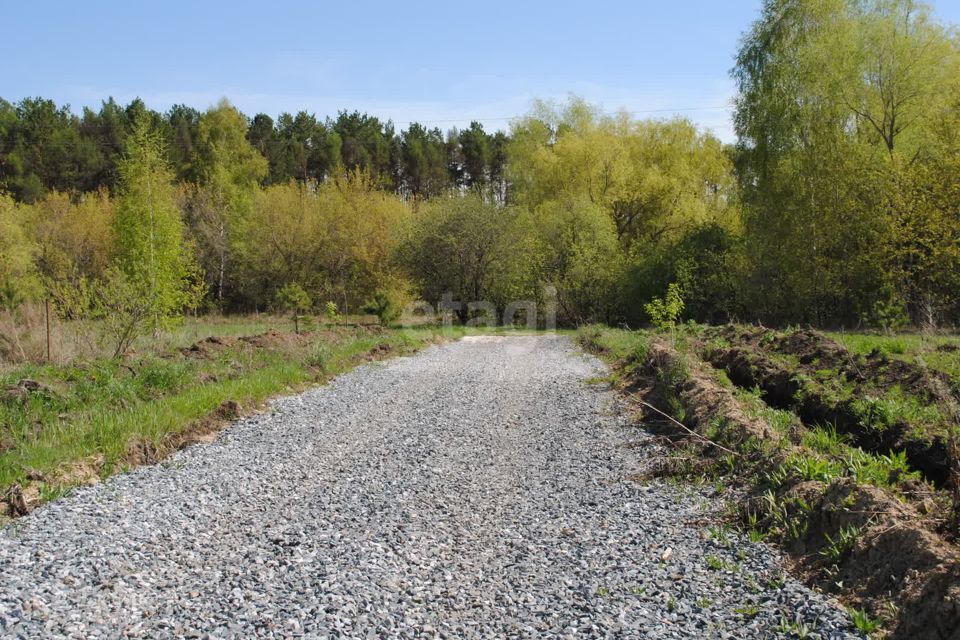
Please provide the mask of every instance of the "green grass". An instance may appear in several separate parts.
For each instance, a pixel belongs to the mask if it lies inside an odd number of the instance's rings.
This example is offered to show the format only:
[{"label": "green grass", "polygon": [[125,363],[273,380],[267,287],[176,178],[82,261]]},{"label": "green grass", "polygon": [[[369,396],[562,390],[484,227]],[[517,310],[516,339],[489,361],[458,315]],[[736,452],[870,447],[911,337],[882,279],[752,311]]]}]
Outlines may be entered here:
[{"label": "green grass", "polygon": [[839,565],[853,549],[857,541],[861,535],[861,528],[854,525],[850,525],[840,529],[835,538],[827,534],[827,544],[825,548],[820,551],[820,555],[830,564]]},{"label": "green grass", "polygon": [[800,420],[793,412],[772,407],[763,400],[759,389],[748,390],[741,388],[734,388],[733,393],[744,409],[751,416],[763,420],[782,436],[787,437],[791,432],[800,426]]},{"label": "green grass", "polygon": [[800,448],[789,455],[779,467],[766,475],[766,481],[775,487],[782,485],[791,479],[829,483],[838,478],[850,478],[859,483],[897,491],[900,484],[905,481],[921,481],[920,473],[910,470],[904,453],[873,454],[848,444],[848,438],[840,434],[832,427],[816,427],[802,433]]},{"label": "green grass", "polygon": [[[876,350],[892,358],[922,364],[929,368],[941,371],[950,376],[956,384],[960,385],[960,335],[938,335],[930,336],[917,333],[907,333],[888,336],[862,333],[840,333],[834,332],[827,335],[854,353],[865,356]],[[949,351],[939,349],[946,344],[956,346],[959,350]]]},{"label": "green grass", "polygon": [[633,331],[618,329],[614,329],[601,325],[589,325],[580,328],[575,335],[579,343],[613,360],[622,361],[627,368],[634,367],[643,362],[646,356],[650,335],[644,331]]},{"label": "green grass", "polygon": [[713,554],[708,554],[708,555],[705,561],[707,568],[712,571],[724,571],[735,572],[739,570],[739,565],[734,562],[727,561]]},{"label": "green grass", "polygon": [[918,429],[920,433],[941,431],[948,420],[941,408],[934,404],[923,400],[913,395],[906,394],[899,385],[894,385],[874,394],[854,399],[851,406],[863,427],[883,431],[897,424],[907,424]]},{"label": "green grass", "polygon": [[881,621],[873,618],[864,610],[856,609],[851,609],[849,612],[855,627],[862,633],[868,636],[878,630],[881,625]]}]

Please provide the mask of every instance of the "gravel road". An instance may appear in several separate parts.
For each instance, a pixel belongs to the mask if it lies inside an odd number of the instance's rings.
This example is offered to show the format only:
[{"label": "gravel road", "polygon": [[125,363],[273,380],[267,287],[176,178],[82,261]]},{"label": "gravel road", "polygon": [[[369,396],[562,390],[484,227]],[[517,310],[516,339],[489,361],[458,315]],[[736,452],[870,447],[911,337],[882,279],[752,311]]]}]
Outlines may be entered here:
[{"label": "gravel road", "polygon": [[0,535],[0,633],[5,637],[548,637],[766,637],[791,622],[828,638],[855,637],[846,616],[825,598],[782,576],[780,561],[771,549],[730,534],[726,540],[705,533],[718,501],[690,488],[628,480],[657,449],[645,434],[619,418],[613,394],[586,381],[604,371],[596,360],[579,354],[565,337],[471,338],[428,349],[413,357],[363,366],[321,388],[275,401],[266,412],[240,421],[211,444],[187,448],[160,465],[144,467],[60,499],[9,526]]}]

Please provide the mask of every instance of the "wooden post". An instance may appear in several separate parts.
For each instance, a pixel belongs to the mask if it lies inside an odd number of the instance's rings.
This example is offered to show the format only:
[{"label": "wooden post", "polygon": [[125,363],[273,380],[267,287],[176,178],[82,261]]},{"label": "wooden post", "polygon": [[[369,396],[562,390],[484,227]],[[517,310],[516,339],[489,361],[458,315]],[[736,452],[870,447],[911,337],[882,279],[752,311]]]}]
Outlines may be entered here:
[{"label": "wooden post", "polygon": [[52,363],[51,352],[51,331],[50,312],[49,299],[45,299],[45,313],[46,335],[46,358],[48,363]]}]

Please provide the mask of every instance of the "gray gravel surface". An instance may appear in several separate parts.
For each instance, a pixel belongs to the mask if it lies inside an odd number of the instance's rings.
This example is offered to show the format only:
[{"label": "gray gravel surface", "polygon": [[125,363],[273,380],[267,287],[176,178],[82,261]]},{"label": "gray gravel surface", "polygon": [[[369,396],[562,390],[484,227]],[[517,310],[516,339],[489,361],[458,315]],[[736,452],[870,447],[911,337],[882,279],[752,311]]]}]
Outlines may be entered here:
[{"label": "gray gravel surface", "polygon": [[770,548],[732,535],[706,533],[719,501],[691,488],[628,480],[657,450],[646,434],[620,418],[611,392],[586,383],[604,370],[597,360],[578,354],[565,337],[475,338],[428,349],[414,357],[361,367],[323,387],[274,401],[267,412],[239,421],[211,444],[191,447],[157,466],[144,467],[65,497],[8,526],[0,536],[0,633],[6,637],[536,637],[766,637],[789,623],[828,638],[854,637],[846,616],[827,600],[782,575],[780,560]]}]

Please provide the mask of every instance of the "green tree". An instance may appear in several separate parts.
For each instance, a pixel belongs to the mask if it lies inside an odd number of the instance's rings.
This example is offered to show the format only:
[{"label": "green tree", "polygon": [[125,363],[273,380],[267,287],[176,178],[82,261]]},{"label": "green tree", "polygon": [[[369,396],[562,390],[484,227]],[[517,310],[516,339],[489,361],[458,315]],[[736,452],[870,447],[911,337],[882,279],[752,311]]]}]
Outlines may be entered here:
[{"label": "green tree", "polygon": [[447,164],[447,150],[440,129],[429,130],[417,123],[413,123],[401,135],[400,145],[401,171],[401,189],[407,193],[419,198],[425,198],[437,195],[449,188],[449,180]]},{"label": "green tree", "polygon": [[647,251],[648,244],[676,239],[688,229],[709,222],[732,226],[736,224],[738,213],[732,166],[720,142],[712,135],[700,133],[689,121],[635,121],[624,113],[613,117],[603,115],[582,100],[574,98],[562,108],[539,102],[532,112],[513,126],[507,170],[517,202],[533,207],[552,199],[581,198],[606,210],[615,224],[617,235],[625,250]]},{"label": "green tree", "polygon": [[539,264],[541,280],[557,289],[558,322],[575,325],[597,322],[611,322],[621,316],[623,309],[622,289],[627,262],[617,240],[615,225],[607,211],[585,199],[567,199],[546,202],[537,207],[534,213],[540,252]]},{"label": "green tree", "polygon": [[150,326],[155,330],[168,325],[180,315],[183,309],[195,303],[189,296],[191,275],[195,271],[183,239],[184,227],[175,196],[172,172],[166,162],[162,141],[145,118],[140,118],[128,139],[124,158],[120,164],[120,191],[113,223],[115,239],[117,272],[111,279],[116,286],[107,288],[107,292],[116,291],[118,301],[128,316],[149,319]]},{"label": "green tree", "polygon": [[33,260],[36,252],[36,246],[26,231],[27,217],[29,213],[27,206],[16,204],[11,197],[0,193],[0,309],[11,311],[21,303],[37,298],[41,292],[39,275],[36,271]]},{"label": "green tree", "polygon": [[344,314],[357,308],[398,274],[392,262],[393,249],[404,235],[410,212],[409,207],[396,196],[378,189],[374,177],[358,170],[336,176],[322,183],[290,183],[270,186],[259,194],[250,215],[238,231],[239,237],[249,239],[235,258],[239,289],[244,293],[243,302],[250,307],[262,307],[269,304],[276,282],[298,282],[314,300],[333,300]]},{"label": "green tree", "polygon": [[853,322],[869,314],[887,285],[893,285],[915,314],[943,288],[913,269],[922,247],[923,227],[936,220],[946,224],[944,238],[955,238],[954,223],[929,207],[929,202],[955,199],[941,182],[915,182],[932,165],[943,165],[936,130],[955,102],[959,84],[957,37],[932,20],[927,6],[908,0],[766,0],[761,16],[744,39],[733,73],[739,89],[735,121],[738,134],[737,165],[744,203],[747,250],[754,267],[749,280],[750,306],[772,321]]},{"label": "green tree", "polygon": [[482,124],[472,121],[469,128],[459,132],[458,139],[463,159],[463,176],[461,182],[462,186],[483,188],[491,181],[491,164],[493,157],[492,143],[489,136],[484,130]]},{"label": "green tree", "polygon": [[469,320],[471,311],[466,305],[473,302],[490,302],[500,311],[513,300],[537,300],[536,264],[538,254],[531,216],[523,208],[500,208],[474,195],[433,199],[418,211],[410,234],[398,251],[399,259],[416,282],[423,297],[434,305],[448,299],[461,305],[457,312],[462,322]]},{"label": "green tree", "polygon": [[353,112],[341,111],[331,125],[332,130],[338,135],[341,146],[341,155],[343,164],[348,170],[359,169],[368,172],[376,178],[381,185],[391,188],[397,185],[396,163],[398,152],[393,126],[390,122],[385,124],[375,117],[355,111]]},{"label": "green tree", "polygon": [[367,313],[377,316],[380,324],[385,326],[399,318],[403,309],[403,297],[395,291],[381,289],[375,292],[372,298],[363,306],[362,310]]},{"label": "green tree", "polygon": [[684,303],[680,286],[676,283],[669,283],[666,292],[662,298],[655,298],[645,306],[646,313],[654,327],[663,330],[670,329],[672,332],[684,309]]},{"label": "green tree", "polygon": [[207,111],[201,118],[198,135],[198,173],[202,182],[194,203],[192,221],[201,252],[201,264],[212,279],[209,283],[219,305],[223,304],[227,282],[230,256],[238,244],[244,241],[258,241],[254,238],[241,238],[233,231],[251,211],[260,180],[267,176],[267,160],[246,140],[247,122],[243,115],[225,100]]},{"label": "green tree", "polygon": [[276,303],[279,309],[291,313],[294,321],[295,329],[295,333],[299,333],[299,324],[300,316],[312,306],[312,302],[308,293],[298,283],[288,283],[278,290],[275,297]]}]

